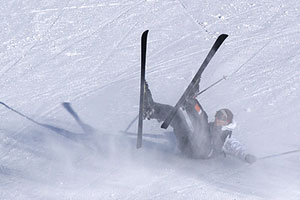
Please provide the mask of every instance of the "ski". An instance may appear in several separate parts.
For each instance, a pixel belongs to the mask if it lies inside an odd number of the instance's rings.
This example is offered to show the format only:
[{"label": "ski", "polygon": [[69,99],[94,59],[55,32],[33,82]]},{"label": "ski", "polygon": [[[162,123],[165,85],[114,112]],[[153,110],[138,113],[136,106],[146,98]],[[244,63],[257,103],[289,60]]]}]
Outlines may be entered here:
[{"label": "ski", "polygon": [[221,34],[217,39],[212,47],[209,52],[207,56],[203,62],[199,69],[192,80],[177,103],[168,115],[161,126],[161,128],[162,128],[166,129],[170,124],[177,111],[182,105],[186,99],[190,94],[190,93],[193,89],[195,85],[195,84],[199,82],[201,78],[201,76],[203,72],[216,52],[224,41],[228,36],[227,34]]},{"label": "ski", "polygon": [[137,143],[136,147],[139,148],[141,148],[142,144],[142,140],[143,124],[143,117],[144,107],[143,109],[144,101],[144,97],[145,81],[145,77],[146,59],[147,39],[148,33],[149,31],[147,30],[143,32],[141,39],[141,70],[140,89],[140,96],[139,109],[138,124]]},{"label": "ski", "polygon": [[90,127],[81,120],[78,115],[74,110],[69,102],[63,102],[62,105],[71,115],[82,129],[84,132],[88,134],[92,132],[93,131],[91,127]]}]

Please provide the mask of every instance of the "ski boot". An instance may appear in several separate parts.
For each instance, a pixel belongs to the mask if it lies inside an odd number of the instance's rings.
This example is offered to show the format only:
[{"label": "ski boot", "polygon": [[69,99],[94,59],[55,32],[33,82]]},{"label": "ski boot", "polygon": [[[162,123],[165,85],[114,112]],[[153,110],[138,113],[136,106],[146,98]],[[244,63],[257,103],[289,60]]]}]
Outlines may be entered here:
[{"label": "ski boot", "polygon": [[199,92],[199,86],[200,78],[195,84],[194,86],[186,98],[183,104],[182,105],[182,109],[185,110],[189,108],[194,107],[195,110],[199,113],[201,111],[201,107],[197,99],[196,98],[196,97]]},{"label": "ski boot", "polygon": [[144,108],[143,114],[143,118],[146,119],[150,120],[152,115],[153,115],[154,111],[153,105],[154,103],[151,92],[149,88],[149,86],[147,82],[145,80],[144,97],[144,104],[143,108]]}]

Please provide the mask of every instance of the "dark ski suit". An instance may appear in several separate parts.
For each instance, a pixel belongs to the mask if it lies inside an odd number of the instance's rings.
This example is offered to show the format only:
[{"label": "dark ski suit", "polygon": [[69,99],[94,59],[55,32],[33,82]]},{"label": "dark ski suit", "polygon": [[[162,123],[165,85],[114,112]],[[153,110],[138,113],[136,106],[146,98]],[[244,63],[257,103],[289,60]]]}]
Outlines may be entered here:
[{"label": "dark ski suit", "polygon": [[[190,157],[195,158],[208,159],[219,155],[230,154],[235,156],[245,161],[247,155],[246,151],[242,148],[241,144],[237,140],[230,138],[229,140],[228,136],[231,135],[231,131],[225,130],[224,132],[221,127],[208,122],[208,117],[206,113],[202,107],[196,99],[192,99],[186,104],[185,109],[192,126],[192,128],[189,127],[186,117],[181,109],[178,110],[170,125],[173,127],[178,147],[182,153]],[[159,121],[163,121],[171,110],[173,106],[153,102],[153,107],[154,111],[151,117]]]}]

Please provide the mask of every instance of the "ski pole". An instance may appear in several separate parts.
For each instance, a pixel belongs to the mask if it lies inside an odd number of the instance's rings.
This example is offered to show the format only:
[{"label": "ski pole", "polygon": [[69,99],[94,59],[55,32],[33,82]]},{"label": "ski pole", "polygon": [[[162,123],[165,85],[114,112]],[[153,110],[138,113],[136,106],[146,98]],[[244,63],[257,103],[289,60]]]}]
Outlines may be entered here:
[{"label": "ski pole", "polygon": [[65,137],[74,141],[76,141],[81,138],[82,135],[80,134],[75,134],[69,131],[62,128],[61,128],[47,124],[41,123],[25,115],[9,106],[3,102],[0,101],[0,105],[1,104],[8,109],[21,116],[34,123],[35,124],[53,131]]},{"label": "ski pole", "polygon": [[229,75],[225,75],[219,80],[214,83],[205,89],[196,94],[195,97],[196,97],[201,94],[205,92],[207,90],[216,85],[222,81],[225,80],[231,76],[236,73],[245,65],[250,62],[253,58],[257,56],[257,54],[263,50],[271,41],[268,42],[253,55],[244,63],[236,70],[230,74]]},{"label": "ski pole", "polygon": [[219,83],[223,80],[226,80],[227,78],[228,77],[224,75],[223,77],[214,83],[212,84],[208,87],[197,93],[195,96],[196,97],[203,93],[209,89],[213,87]]},{"label": "ski pole", "polygon": [[39,125],[43,126],[44,125],[27,116],[14,109],[3,102],[0,102],[0,104],[1,104],[5,107],[21,116],[34,123],[38,125]]},{"label": "ski pole", "polygon": [[300,149],[296,149],[298,150],[289,151],[275,154],[269,155],[268,156],[260,157],[259,160],[262,160],[270,158],[277,157],[289,154],[300,152]]},{"label": "ski pole", "polygon": [[138,114],[129,124],[125,130],[123,131],[126,132],[127,132],[135,122],[138,118],[139,116]]}]

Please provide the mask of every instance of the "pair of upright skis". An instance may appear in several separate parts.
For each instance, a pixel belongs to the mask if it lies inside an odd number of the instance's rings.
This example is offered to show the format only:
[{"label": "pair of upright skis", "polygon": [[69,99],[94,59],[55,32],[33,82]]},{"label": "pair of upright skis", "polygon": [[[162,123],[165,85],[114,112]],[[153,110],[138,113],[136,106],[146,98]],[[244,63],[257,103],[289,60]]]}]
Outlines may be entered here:
[{"label": "pair of upright skis", "polygon": [[[177,111],[182,105],[186,99],[190,94],[196,84],[199,83],[202,74],[205,69],[216,52],[224,41],[224,40],[229,36],[225,34],[221,34],[217,39],[212,47],[209,52],[207,56],[197,72],[191,82],[188,86],[179,100],[168,115],[161,126],[161,128],[165,129],[169,126]],[[149,30],[147,30],[143,32],[141,39],[141,70],[140,93],[140,99],[139,108],[138,123],[137,146],[139,149],[142,145],[143,119],[143,114],[144,110],[143,105],[144,105],[145,83],[145,74],[146,60],[147,38]]]}]

